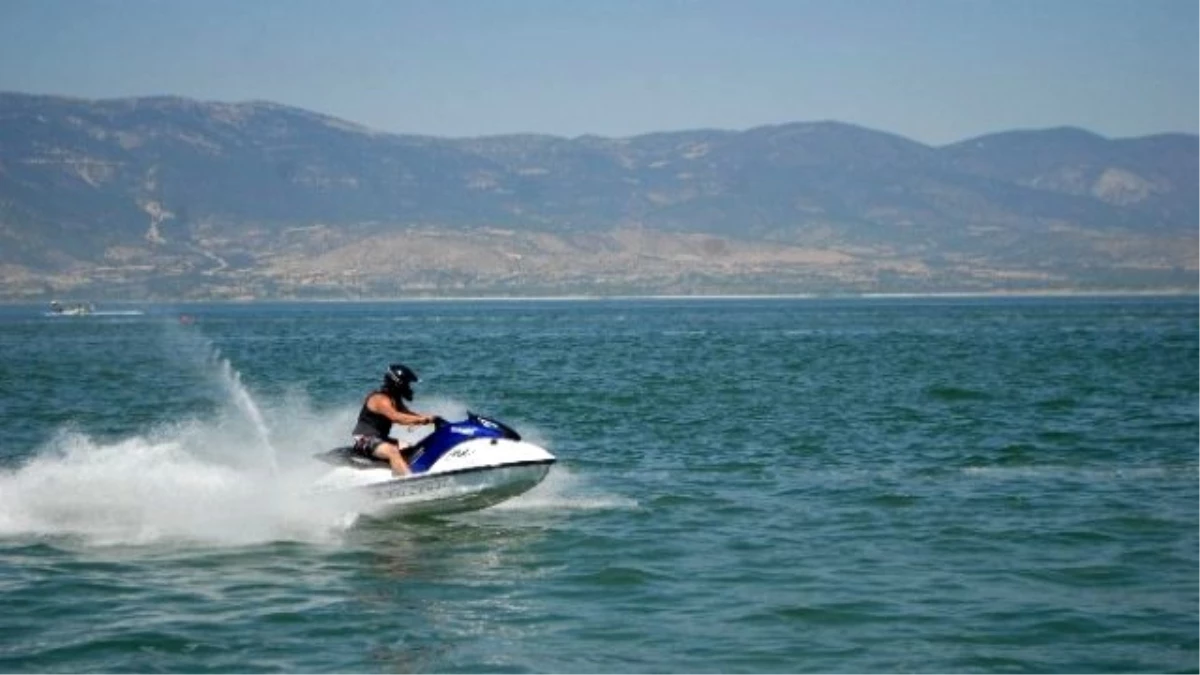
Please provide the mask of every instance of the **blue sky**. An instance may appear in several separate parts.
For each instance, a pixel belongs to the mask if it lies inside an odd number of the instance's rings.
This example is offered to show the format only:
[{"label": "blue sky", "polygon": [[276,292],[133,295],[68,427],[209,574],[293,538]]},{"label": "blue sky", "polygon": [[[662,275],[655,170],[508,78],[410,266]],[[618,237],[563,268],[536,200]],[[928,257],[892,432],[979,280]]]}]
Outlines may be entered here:
[{"label": "blue sky", "polygon": [[1172,131],[1196,132],[1200,115],[1200,16],[1196,0],[499,0],[0,0],[0,90],[100,98],[168,94],[223,101],[269,100],[323,112],[387,131],[452,136],[521,132],[625,136],[654,131],[700,128],[742,129],[765,124],[830,119],[855,123],[937,145],[995,131],[1070,125],[1117,137]]}]

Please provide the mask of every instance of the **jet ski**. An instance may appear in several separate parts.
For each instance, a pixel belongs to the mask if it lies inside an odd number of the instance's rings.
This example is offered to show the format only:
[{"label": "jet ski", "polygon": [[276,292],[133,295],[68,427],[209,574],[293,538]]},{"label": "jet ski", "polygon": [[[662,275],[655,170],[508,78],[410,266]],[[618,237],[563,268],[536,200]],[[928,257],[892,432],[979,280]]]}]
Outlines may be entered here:
[{"label": "jet ski", "polygon": [[468,412],[465,420],[452,422],[436,417],[433,432],[402,452],[412,472],[409,476],[394,476],[387,461],[363,455],[348,445],[317,454],[316,458],[336,467],[316,480],[315,491],[348,491],[367,498],[375,507],[370,511],[375,515],[449,513],[483,509],[528,491],[545,477],[556,458],[544,448],[523,440],[515,430],[499,421]]}]

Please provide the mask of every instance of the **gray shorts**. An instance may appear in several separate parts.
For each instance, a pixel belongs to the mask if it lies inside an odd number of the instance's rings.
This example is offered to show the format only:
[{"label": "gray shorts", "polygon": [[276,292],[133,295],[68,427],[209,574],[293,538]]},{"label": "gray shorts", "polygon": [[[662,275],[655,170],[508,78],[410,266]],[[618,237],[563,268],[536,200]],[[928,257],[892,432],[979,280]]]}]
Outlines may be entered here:
[{"label": "gray shorts", "polygon": [[367,436],[354,436],[354,450],[358,453],[368,458],[376,459],[374,452],[381,443],[388,443],[399,446],[401,445],[396,439],[389,437]]}]

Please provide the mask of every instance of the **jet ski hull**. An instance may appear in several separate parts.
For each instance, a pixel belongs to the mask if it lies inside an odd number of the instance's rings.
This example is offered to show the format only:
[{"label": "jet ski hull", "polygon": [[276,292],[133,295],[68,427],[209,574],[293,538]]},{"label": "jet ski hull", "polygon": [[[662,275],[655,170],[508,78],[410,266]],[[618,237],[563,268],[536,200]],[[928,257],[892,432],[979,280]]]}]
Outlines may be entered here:
[{"label": "jet ski hull", "polygon": [[526,492],[541,482],[548,472],[552,462],[546,462],[437,474],[427,474],[405,478],[393,479],[365,487],[373,501],[373,513],[385,515],[451,513],[484,509]]}]

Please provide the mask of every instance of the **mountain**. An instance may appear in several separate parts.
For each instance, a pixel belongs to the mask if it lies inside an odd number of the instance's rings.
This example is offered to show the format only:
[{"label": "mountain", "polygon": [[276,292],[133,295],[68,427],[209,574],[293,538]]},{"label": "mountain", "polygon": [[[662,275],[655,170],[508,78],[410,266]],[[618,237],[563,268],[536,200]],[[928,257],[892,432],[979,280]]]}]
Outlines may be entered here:
[{"label": "mountain", "polygon": [[962,291],[1032,289],[1197,288],[1198,138],[1184,133],[1112,140],[1075,128],[1001,132],[938,148],[862,127],[830,121],[763,126],[743,131],[693,130],[619,138],[516,135],[456,139],[382,133],[324,115],[266,102],[218,103],[171,97],[89,100],[0,93],[0,296],[8,299],[68,296],[139,299],[392,296],[476,294]]}]

